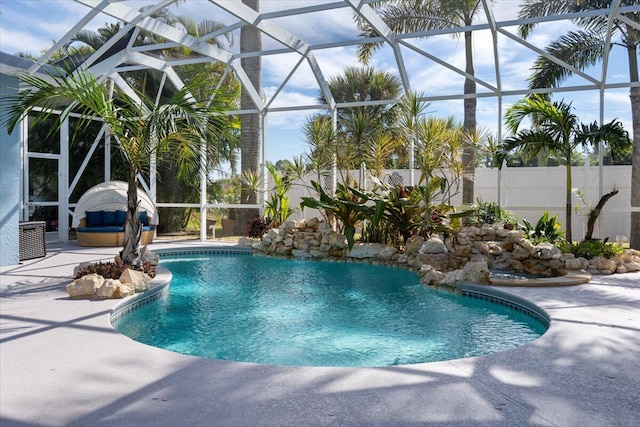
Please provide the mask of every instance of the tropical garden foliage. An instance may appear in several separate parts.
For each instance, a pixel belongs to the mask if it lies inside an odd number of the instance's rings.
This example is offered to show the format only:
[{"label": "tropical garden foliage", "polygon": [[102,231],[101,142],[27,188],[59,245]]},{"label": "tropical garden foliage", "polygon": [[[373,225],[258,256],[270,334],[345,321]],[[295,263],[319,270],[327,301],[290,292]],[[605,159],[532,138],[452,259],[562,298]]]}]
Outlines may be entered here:
[{"label": "tropical garden foliage", "polygon": [[[523,99],[509,108],[506,114],[506,126],[513,135],[504,141],[502,153],[518,150],[525,152],[530,156],[534,157],[542,150],[560,155],[564,160],[566,171],[566,205],[565,214],[566,236],[568,241],[572,242],[572,177],[571,173],[572,155],[576,147],[589,145],[593,146],[601,142],[611,147],[613,152],[617,152],[631,145],[628,133],[624,128],[619,120],[613,120],[600,126],[595,122],[588,124],[584,124],[580,122],[571,105],[561,101],[552,102],[544,97],[534,95],[528,98]],[[529,129],[520,130],[520,125],[525,118],[529,118],[533,126]]]},{"label": "tropical garden foliage", "polygon": [[[613,46],[620,46],[627,51],[630,83],[636,83],[640,81],[638,62],[638,46],[640,42],[640,30],[637,26],[640,16],[639,12],[622,12],[623,19],[613,20],[610,28],[607,17],[600,15],[583,15],[572,20],[580,29],[568,31],[550,44],[546,49],[549,54],[574,68],[569,68],[545,56],[540,56],[536,62],[530,80],[530,88],[550,88],[559,86],[569,77],[575,74],[573,69],[584,70],[600,62]],[[571,1],[567,0],[525,0],[518,17],[524,19],[610,8],[611,2],[604,0]],[[631,207],[640,207],[640,86],[630,86],[633,143],[631,189]],[[640,212],[631,212],[631,232],[630,241],[631,247],[640,248]],[[519,34],[524,38],[528,38],[537,24],[527,23],[519,26]],[[637,0],[622,0],[618,6],[637,5]],[[610,29],[612,38],[606,37]]]},{"label": "tropical garden foliage", "polygon": [[[54,110],[66,105],[63,112],[55,122],[52,131],[60,127],[71,112],[79,114],[77,125],[81,128],[92,124],[94,118],[101,119],[113,137],[127,167],[127,179],[128,183],[124,246],[120,254],[122,261],[136,264],[139,251],[142,229],[137,209],[138,175],[148,171],[152,154],[158,158],[170,158],[178,167],[178,174],[191,177],[198,172],[200,151],[208,145],[204,141],[217,139],[225,122],[213,105],[196,102],[192,95],[198,86],[186,87],[178,91],[163,103],[158,105],[154,101],[141,95],[135,99],[115,87],[112,93],[108,87],[89,73],[79,72],[66,77],[51,75],[46,79],[26,74],[20,77],[21,81],[34,90],[23,91],[3,99],[4,105],[2,120],[10,133],[25,118],[31,116],[33,125],[51,118]],[[44,109],[36,112],[36,108]]]}]

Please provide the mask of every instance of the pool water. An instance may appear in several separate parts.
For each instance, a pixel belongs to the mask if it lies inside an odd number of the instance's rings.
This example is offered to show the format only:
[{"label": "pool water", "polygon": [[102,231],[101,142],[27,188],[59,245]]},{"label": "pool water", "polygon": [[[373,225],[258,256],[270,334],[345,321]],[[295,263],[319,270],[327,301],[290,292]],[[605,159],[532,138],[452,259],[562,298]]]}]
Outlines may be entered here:
[{"label": "pool water", "polygon": [[290,260],[244,255],[198,255],[163,258],[161,264],[173,273],[168,294],[123,316],[113,323],[117,330],[137,341],[180,353],[218,359],[281,365],[375,367],[421,363],[482,355],[520,346],[535,339],[545,332],[546,327],[532,317],[503,305],[464,296],[443,294],[421,286],[416,273],[396,268],[364,264]]}]

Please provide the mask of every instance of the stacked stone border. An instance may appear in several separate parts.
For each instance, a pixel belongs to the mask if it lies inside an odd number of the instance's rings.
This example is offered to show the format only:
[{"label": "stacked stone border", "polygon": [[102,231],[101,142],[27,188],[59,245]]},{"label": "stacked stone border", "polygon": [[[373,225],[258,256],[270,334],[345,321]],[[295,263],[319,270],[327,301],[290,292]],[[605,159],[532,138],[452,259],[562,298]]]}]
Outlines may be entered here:
[{"label": "stacked stone border", "polygon": [[351,262],[365,262],[406,268],[417,272],[422,284],[437,287],[455,287],[456,283],[467,283],[490,284],[490,269],[523,272],[546,277],[570,275],[627,273],[640,270],[640,251],[630,249],[612,259],[597,257],[590,260],[562,252],[552,244],[546,243],[535,245],[525,238],[523,230],[509,230],[500,224],[465,227],[448,236],[433,236],[428,239],[417,236],[410,236],[402,252],[392,247],[377,243],[357,243],[349,250],[345,236],[332,230],[330,224],[317,218],[286,222],[279,228],[270,229],[261,239],[240,238],[238,245],[251,247],[254,251],[271,256]]}]

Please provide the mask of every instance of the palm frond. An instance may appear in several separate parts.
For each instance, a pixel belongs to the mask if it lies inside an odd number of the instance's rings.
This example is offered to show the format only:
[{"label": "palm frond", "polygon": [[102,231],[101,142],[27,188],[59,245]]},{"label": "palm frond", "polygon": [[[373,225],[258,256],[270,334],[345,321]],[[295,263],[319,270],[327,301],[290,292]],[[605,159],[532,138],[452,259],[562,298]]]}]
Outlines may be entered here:
[{"label": "palm frond", "polygon": [[[600,61],[604,53],[605,45],[605,40],[601,33],[594,31],[571,31],[550,44],[546,49],[547,53],[573,66],[578,69],[583,69],[596,64]],[[572,75],[572,71],[563,66],[552,61],[546,57],[540,55],[532,67],[533,72],[529,79],[529,88],[539,88],[556,87],[562,82]]]}]

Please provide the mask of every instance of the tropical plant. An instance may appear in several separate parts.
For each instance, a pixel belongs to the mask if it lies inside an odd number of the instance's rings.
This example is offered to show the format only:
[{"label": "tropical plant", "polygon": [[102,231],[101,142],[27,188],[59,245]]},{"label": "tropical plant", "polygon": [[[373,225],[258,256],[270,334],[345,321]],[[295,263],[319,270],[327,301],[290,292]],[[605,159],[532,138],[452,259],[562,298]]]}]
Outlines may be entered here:
[{"label": "tropical plant", "polygon": [[281,174],[272,163],[266,161],[265,166],[273,182],[273,188],[271,189],[270,198],[265,201],[265,206],[264,215],[272,220],[274,228],[283,224],[289,216],[293,215],[293,210],[290,206],[290,200],[288,196],[288,191],[290,190],[293,183],[291,176],[286,173]]},{"label": "tropical plant", "polygon": [[[609,22],[608,15],[582,15],[572,20],[582,29],[569,31],[550,44],[546,49],[549,54],[580,70],[584,70],[602,60],[609,51],[609,46],[620,45],[626,50],[629,63],[629,80],[631,84],[640,82],[638,59],[638,46],[640,42],[640,29],[637,24],[640,20],[640,11],[621,11],[618,18]],[[574,13],[602,9],[609,9],[612,5],[611,1],[601,0],[525,0],[519,13],[520,18],[527,19],[566,13]],[[634,137],[631,182],[631,207],[640,207],[640,88],[637,84],[630,87],[631,111]],[[531,88],[545,88],[558,86],[573,74],[573,70],[559,64],[544,56],[540,56],[534,65],[530,83]],[[633,248],[640,249],[640,212],[631,212],[631,228],[630,243]],[[527,38],[536,24],[527,22],[519,27],[519,32],[522,37]],[[628,6],[637,5],[637,0],[623,0],[615,3],[619,6]],[[606,36],[611,30],[611,38]]]},{"label": "tropical plant", "polygon": [[[418,129],[420,121],[422,120],[429,103],[422,101],[425,93],[419,92],[405,93],[399,105],[400,111],[399,128],[405,142],[408,146],[408,165],[410,169],[415,168],[415,151],[419,141]],[[412,180],[411,184],[413,184],[413,175]]]},{"label": "tropical plant", "polygon": [[331,117],[323,115],[317,115],[312,117],[308,117],[303,127],[303,135],[308,148],[305,152],[304,156],[315,174],[316,181],[320,181],[323,171],[331,168],[337,153],[336,140],[336,133],[333,127]]},{"label": "tropical plant", "polygon": [[[52,111],[67,103],[71,103],[71,107],[65,108],[55,127],[60,127],[72,111],[81,115],[77,122],[80,128],[88,126],[94,117],[100,118],[108,127],[124,157],[128,170],[127,213],[125,225],[124,246],[119,256],[124,262],[137,263],[142,230],[138,212],[137,175],[148,170],[151,154],[170,157],[179,165],[178,174],[192,177],[199,166],[199,159],[202,142],[219,134],[221,127],[216,112],[194,101],[188,86],[177,92],[163,104],[156,106],[154,101],[143,97],[135,99],[114,88],[113,94],[90,73],[80,72],[67,77],[61,77],[52,74],[46,79],[26,74],[19,77],[22,83],[34,89],[22,91],[5,98],[7,106],[2,115],[2,120],[10,133],[25,117],[33,116],[32,125],[51,117]],[[36,114],[36,108],[44,108]]]},{"label": "tropical plant", "polygon": [[254,217],[249,223],[245,231],[246,235],[251,238],[261,238],[266,232],[275,227],[270,217]]},{"label": "tropical plant", "polygon": [[[335,162],[338,169],[342,171],[359,168],[363,163],[377,175],[381,174],[382,169],[388,167],[397,159],[405,156],[401,139],[396,137],[396,126],[399,110],[397,106],[384,104],[353,107],[346,106],[338,109],[335,128],[330,117],[325,114],[317,114],[308,118],[304,126],[305,138],[310,147],[309,160],[319,175],[322,168],[327,169]],[[336,103],[346,103],[392,99],[397,98],[400,93],[400,84],[398,78],[391,73],[379,71],[369,67],[348,67],[339,75],[331,79],[327,83]],[[343,183],[349,182],[348,176],[342,176]],[[318,97],[322,101],[322,93]]]},{"label": "tropical plant", "polygon": [[119,279],[122,274],[126,269],[130,269],[143,272],[150,276],[152,279],[156,274],[156,267],[147,261],[143,261],[137,265],[120,261],[115,261],[111,262],[102,262],[92,263],[77,270],[74,275],[74,280],[90,274],[97,274],[107,279]]},{"label": "tropical plant", "polygon": [[[484,2],[480,0],[426,0],[422,1],[406,0],[395,0],[393,1],[375,3],[371,6],[377,10],[383,20],[392,31],[406,33],[438,30],[456,27],[471,28]],[[470,132],[476,128],[476,111],[477,101],[475,97],[476,87],[473,53],[472,31],[468,30],[464,32],[465,48],[465,71],[464,94],[469,96],[464,98],[464,130]],[[474,202],[475,148],[466,141],[462,154],[463,172],[463,203],[469,204]],[[374,51],[380,47],[383,42],[368,42],[360,45],[358,49],[358,56],[363,63],[368,63]],[[361,36],[368,38],[380,36],[375,28],[357,15],[356,19],[362,31]]]},{"label": "tropical plant", "polygon": [[311,180],[311,185],[317,192],[319,198],[309,197],[303,197],[300,206],[320,210],[328,220],[336,219],[338,222],[338,230],[344,234],[347,240],[349,249],[353,247],[355,240],[356,225],[362,222],[367,216],[369,208],[365,204],[368,198],[352,188],[339,183],[334,196],[327,194],[319,183]]},{"label": "tropical plant", "polygon": [[522,220],[522,225],[519,226],[525,233],[525,237],[530,240],[535,244],[545,242],[554,243],[563,239],[564,233],[561,229],[562,228],[561,224],[557,221],[557,214],[551,217],[549,211],[545,211],[534,226],[525,219]]},{"label": "tropical plant", "polygon": [[[179,65],[173,68],[184,82],[190,82],[196,79],[202,80],[198,83],[199,93],[193,95],[200,100],[210,97],[212,92],[222,93],[226,96],[214,98],[211,102],[227,104],[218,107],[227,110],[236,110],[240,92],[239,84],[229,75],[225,73],[225,65],[220,63]],[[157,186],[157,200],[169,203],[197,203],[200,196],[200,188],[192,178],[180,179],[180,175],[176,173],[174,162],[159,160],[156,165],[159,174],[162,178],[162,184]],[[217,140],[207,141],[211,155],[207,160],[207,171],[213,171],[222,163],[228,161],[234,172],[239,142],[237,117],[228,115],[224,118],[228,121]],[[120,32],[125,26],[123,22],[107,23],[96,30],[84,29],[78,32],[64,47],[70,54],[81,48],[92,52],[100,48]],[[198,37],[215,32],[224,28],[224,24],[211,20],[195,21],[187,16],[175,14],[168,8],[163,8],[153,12],[152,17],[162,23],[179,28],[191,36]],[[151,98],[158,96],[162,103],[172,92],[171,85],[163,85],[162,73],[156,70],[145,69],[123,72],[124,78],[141,93]],[[159,231],[178,231],[188,223],[192,208],[158,208],[160,218]],[[151,32],[143,30],[136,32],[132,30],[121,38],[136,46],[163,43],[159,36]],[[192,51],[188,48],[183,46],[162,48],[162,55],[165,59],[190,57]],[[222,49],[233,45],[233,32],[226,32],[206,41]],[[139,9],[144,12],[149,6]],[[129,40],[136,34],[135,40]]]},{"label": "tropical plant", "polygon": [[[503,142],[503,148],[500,152],[501,156],[513,150],[522,150],[530,156],[535,156],[543,149],[550,153],[554,153],[564,158],[566,173],[566,199],[565,220],[567,240],[572,241],[572,202],[571,198],[572,190],[572,179],[571,175],[572,153],[576,147],[581,146],[594,145],[601,141],[610,147],[622,148],[631,144],[628,134],[619,120],[613,120],[600,126],[595,122],[587,125],[580,123],[578,117],[574,114],[572,105],[561,101],[552,102],[544,97],[534,95],[518,102],[508,109],[506,115],[506,124],[508,129],[513,135]],[[531,129],[519,130],[521,122],[526,118],[530,118],[533,126]]]},{"label": "tropical plant", "polygon": [[603,240],[594,239],[592,240],[586,240],[570,244],[567,242],[559,242],[557,245],[560,250],[564,253],[571,253],[577,257],[580,257],[590,259],[597,257],[603,257],[611,259],[623,253],[623,249],[619,245],[607,242],[607,239]]},{"label": "tropical plant", "polygon": [[472,208],[473,213],[470,217],[471,222],[478,222],[483,224],[510,223],[515,223],[515,217],[511,212],[504,209],[494,202],[484,202],[481,198],[477,198],[476,203]]}]

